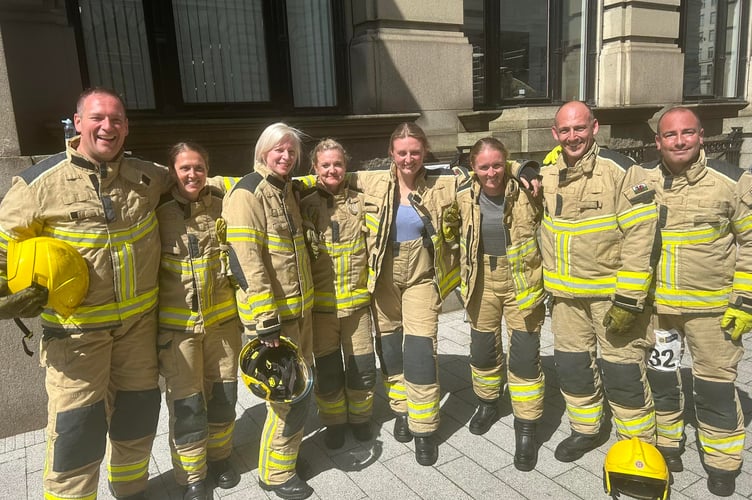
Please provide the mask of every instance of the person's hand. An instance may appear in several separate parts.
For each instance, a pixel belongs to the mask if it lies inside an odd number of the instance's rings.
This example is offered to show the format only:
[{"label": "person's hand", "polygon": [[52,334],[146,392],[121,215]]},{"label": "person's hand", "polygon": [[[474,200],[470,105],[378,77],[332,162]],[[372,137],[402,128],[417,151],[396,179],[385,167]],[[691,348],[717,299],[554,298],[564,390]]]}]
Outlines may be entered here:
[{"label": "person's hand", "polygon": [[721,328],[725,330],[730,335],[733,340],[737,340],[744,334],[752,330],[752,314],[740,309],[733,307],[728,307],[723,316],[721,322]]},{"label": "person's hand", "polygon": [[541,183],[540,178],[536,177],[530,180],[529,180],[521,176],[520,180],[522,184],[525,189],[532,192],[534,197],[537,197],[541,191]]},{"label": "person's hand", "polygon": [[443,211],[442,222],[442,232],[445,242],[451,242],[456,241],[459,235],[460,217],[458,206],[456,202],[455,202]]},{"label": "person's hand", "polygon": [[627,333],[633,324],[637,316],[637,313],[614,304],[613,303],[603,320],[603,325],[606,329],[606,334],[622,335]]},{"label": "person's hand", "polygon": [[43,310],[48,298],[48,290],[39,286],[31,286],[25,289],[15,293],[9,294],[6,278],[0,278],[0,310],[0,319],[25,318],[37,317]]},{"label": "person's hand", "polygon": [[320,236],[314,225],[310,221],[304,220],[303,223],[304,239],[311,259],[315,261],[320,256]]},{"label": "person's hand", "polygon": [[259,339],[264,345],[271,347],[278,347],[281,330],[281,325],[278,318],[272,318],[256,324],[255,329]]}]

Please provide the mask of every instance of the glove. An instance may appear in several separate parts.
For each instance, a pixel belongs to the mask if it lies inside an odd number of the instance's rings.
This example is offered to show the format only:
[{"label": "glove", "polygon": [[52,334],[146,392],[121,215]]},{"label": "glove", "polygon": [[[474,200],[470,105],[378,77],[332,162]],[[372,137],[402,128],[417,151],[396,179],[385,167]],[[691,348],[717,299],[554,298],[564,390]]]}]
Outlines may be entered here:
[{"label": "glove", "polygon": [[265,343],[278,343],[281,331],[281,325],[278,318],[274,318],[266,320],[257,323],[255,327],[256,333],[261,341]]},{"label": "glove", "polygon": [[740,309],[733,307],[728,307],[725,312],[721,321],[721,328],[725,330],[730,335],[733,340],[737,340],[744,334],[752,330],[752,314]]},{"label": "glove", "polygon": [[454,241],[457,239],[459,232],[460,220],[460,216],[457,203],[455,202],[443,211],[442,233],[445,241],[450,242]]},{"label": "glove", "polygon": [[239,284],[232,273],[229,266],[229,251],[230,247],[227,243],[227,225],[225,219],[219,217],[215,222],[215,229],[220,251],[220,274],[226,276],[231,286],[236,290],[239,288]]},{"label": "glove", "polygon": [[556,163],[560,154],[562,149],[561,145],[557,145],[544,157],[543,161],[543,165],[548,165]]},{"label": "glove", "polygon": [[623,335],[629,331],[637,316],[637,313],[614,304],[613,303],[603,320],[603,325],[606,329],[606,334]]},{"label": "glove", "polygon": [[48,292],[46,288],[35,286],[31,286],[14,294],[9,294],[6,278],[0,278],[0,310],[0,319],[25,318],[37,317],[43,310],[48,298]]},{"label": "glove", "polygon": [[319,212],[315,206],[309,206],[303,215],[303,223],[304,239],[311,259],[315,261],[320,256],[320,234],[318,231],[316,226],[319,218]]}]

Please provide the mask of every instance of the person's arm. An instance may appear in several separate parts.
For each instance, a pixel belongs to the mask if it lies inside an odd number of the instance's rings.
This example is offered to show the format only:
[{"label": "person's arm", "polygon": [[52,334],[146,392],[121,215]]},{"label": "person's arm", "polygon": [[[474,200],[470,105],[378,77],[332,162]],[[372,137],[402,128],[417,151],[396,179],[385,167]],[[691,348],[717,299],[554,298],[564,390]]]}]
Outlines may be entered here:
[{"label": "person's arm", "polygon": [[267,229],[264,207],[252,191],[244,186],[248,176],[225,198],[223,205],[223,217],[227,223],[227,240],[230,246],[230,268],[238,284],[237,302],[240,318],[247,331],[254,331],[263,339],[278,339],[281,327],[269,273],[266,267],[264,256],[267,248]]},{"label": "person's arm", "polygon": [[744,172],[736,184],[736,193],[733,201],[735,209],[731,223],[737,246],[737,257],[734,272],[733,285],[728,307],[723,317],[721,326],[728,331],[733,339],[738,339],[744,334],[752,330],[752,174]]}]

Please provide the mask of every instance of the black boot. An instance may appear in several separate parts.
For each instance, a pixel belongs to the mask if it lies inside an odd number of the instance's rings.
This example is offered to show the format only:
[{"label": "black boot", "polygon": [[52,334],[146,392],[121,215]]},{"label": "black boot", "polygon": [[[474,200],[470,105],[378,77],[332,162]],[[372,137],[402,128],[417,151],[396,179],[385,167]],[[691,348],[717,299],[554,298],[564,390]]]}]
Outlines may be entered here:
[{"label": "black boot", "polygon": [[475,414],[471,420],[469,426],[469,430],[472,434],[479,435],[485,434],[499,417],[498,406],[498,400],[489,401],[481,399]]},{"label": "black boot", "polygon": [[415,454],[416,460],[420,465],[429,466],[435,464],[438,458],[438,445],[432,435],[426,436],[416,436],[415,441]]},{"label": "black boot", "polygon": [[231,465],[229,459],[221,459],[223,460],[212,461],[208,462],[208,469],[211,476],[214,480],[216,486],[222,489],[230,489],[237,485],[240,481],[240,477],[238,473]]},{"label": "black boot", "polygon": [[304,481],[296,474],[283,484],[274,486],[266,484],[259,479],[259,486],[266,491],[273,492],[280,498],[288,500],[302,500],[311,496],[314,492],[313,488]]},{"label": "black boot", "polygon": [[515,418],[514,423],[516,450],[515,448],[514,463],[516,469],[527,472],[533,470],[537,462],[538,454],[538,449],[535,436],[536,432],[536,423],[532,422],[519,420]]},{"label": "black boot", "polygon": [[327,426],[325,430],[324,439],[325,446],[329,449],[337,449],[341,448],[344,444],[345,440],[345,434],[346,424],[336,424]]},{"label": "black boot", "polygon": [[205,483],[205,481],[201,480],[196,482],[188,484],[185,488],[183,498],[183,500],[205,500],[208,498]]},{"label": "black boot", "polygon": [[709,473],[707,481],[707,490],[717,496],[726,497],[733,495],[735,491],[735,481],[738,471],[722,471],[724,472],[716,471],[708,471]]},{"label": "black boot", "polygon": [[394,438],[399,442],[405,443],[411,441],[413,437],[409,429],[408,418],[408,414],[398,414],[395,420],[393,432]]},{"label": "black boot", "polygon": [[586,453],[598,447],[601,443],[601,439],[600,434],[588,435],[573,431],[571,435],[560,442],[555,451],[555,458],[561,462],[571,462],[579,459]]},{"label": "black boot", "polygon": [[363,442],[364,441],[370,441],[373,436],[370,421],[358,423],[351,423],[350,427],[354,436],[356,440]]}]

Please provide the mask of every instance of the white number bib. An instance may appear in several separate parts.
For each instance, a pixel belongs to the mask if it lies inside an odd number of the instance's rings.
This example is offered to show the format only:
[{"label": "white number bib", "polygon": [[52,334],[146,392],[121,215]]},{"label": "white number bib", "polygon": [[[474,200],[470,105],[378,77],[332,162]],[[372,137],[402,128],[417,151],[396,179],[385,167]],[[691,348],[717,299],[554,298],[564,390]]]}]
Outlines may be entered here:
[{"label": "white number bib", "polygon": [[655,345],[650,350],[650,355],[648,361],[650,368],[655,370],[669,372],[679,370],[683,351],[683,344],[682,339],[678,331],[674,329],[666,331],[667,330],[654,330],[655,338]]}]

